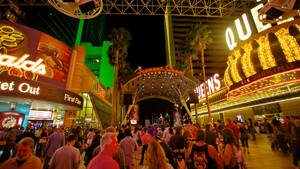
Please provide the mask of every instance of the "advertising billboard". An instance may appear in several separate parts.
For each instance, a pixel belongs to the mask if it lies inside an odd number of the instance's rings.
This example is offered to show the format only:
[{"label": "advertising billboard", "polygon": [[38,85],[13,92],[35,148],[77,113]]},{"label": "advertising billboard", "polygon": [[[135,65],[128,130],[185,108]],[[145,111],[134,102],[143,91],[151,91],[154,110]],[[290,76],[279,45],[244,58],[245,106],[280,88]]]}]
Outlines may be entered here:
[{"label": "advertising billboard", "polygon": [[22,78],[50,83],[61,88],[65,88],[71,59],[72,55],[72,49],[62,42],[48,35],[34,29],[27,27],[23,25],[12,23],[4,20],[0,20],[0,73],[4,73]]},{"label": "advertising billboard", "polygon": [[12,103],[2,103],[4,102],[0,103],[0,128],[6,128],[15,127],[16,125],[23,126],[25,129],[27,122],[27,118],[31,105],[27,104],[18,104],[18,103],[14,106],[13,107]]},{"label": "advertising billboard", "polygon": [[25,115],[21,113],[15,112],[1,112],[0,115],[0,127],[1,129],[6,128],[10,128],[14,127],[18,125],[18,126],[22,126],[22,125],[24,121],[24,117]]},{"label": "advertising billboard", "polygon": [[83,104],[83,98],[80,96],[67,90],[56,87],[55,86],[44,83],[39,82],[20,78],[12,76],[8,76],[3,74],[0,74],[0,96],[31,99],[36,100],[52,102],[71,106],[78,109],[81,109]]},{"label": "advertising billboard", "polygon": [[52,111],[35,110],[30,110],[28,118],[28,120],[52,120]]}]

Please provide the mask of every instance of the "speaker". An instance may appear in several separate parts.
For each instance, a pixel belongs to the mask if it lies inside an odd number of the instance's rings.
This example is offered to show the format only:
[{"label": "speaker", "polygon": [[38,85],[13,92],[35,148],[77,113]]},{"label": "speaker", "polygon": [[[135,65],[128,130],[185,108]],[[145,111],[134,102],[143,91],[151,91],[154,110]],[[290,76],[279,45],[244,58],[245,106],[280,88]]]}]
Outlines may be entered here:
[{"label": "speaker", "polygon": [[79,7],[82,13],[85,13],[96,8],[95,3],[93,0],[81,0],[79,3]]},{"label": "speaker", "polygon": [[198,101],[198,93],[190,93],[189,96],[190,98],[188,102],[193,104],[198,103],[199,99]]},{"label": "speaker", "polygon": [[126,105],[131,105],[133,101],[132,98],[132,94],[124,94],[123,97],[123,104]]}]

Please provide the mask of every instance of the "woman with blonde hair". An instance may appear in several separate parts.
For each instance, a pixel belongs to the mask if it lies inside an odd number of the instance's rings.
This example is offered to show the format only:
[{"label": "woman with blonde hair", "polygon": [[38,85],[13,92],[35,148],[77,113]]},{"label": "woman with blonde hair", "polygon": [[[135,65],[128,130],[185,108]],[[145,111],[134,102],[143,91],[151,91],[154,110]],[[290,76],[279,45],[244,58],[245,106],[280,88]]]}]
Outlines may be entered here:
[{"label": "woman with blonde hair", "polygon": [[173,169],[173,167],[169,164],[164,152],[163,148],[161,146],[158,142],[154,141],[150,142],[152,143],[149,143],[146,155],[146,165],[141,168],[144,169]]}]

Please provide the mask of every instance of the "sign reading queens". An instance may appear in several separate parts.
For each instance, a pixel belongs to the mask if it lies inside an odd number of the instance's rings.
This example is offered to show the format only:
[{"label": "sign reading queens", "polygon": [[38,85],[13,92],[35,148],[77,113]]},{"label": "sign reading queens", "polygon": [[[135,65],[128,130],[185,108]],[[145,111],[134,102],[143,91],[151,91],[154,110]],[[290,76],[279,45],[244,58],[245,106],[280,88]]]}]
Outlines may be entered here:
[{"label": "sign reading queens", "polygon": [[65,88],[67,80],[71,57],[72,57],[72,49],[65,44],[58,40],[48,35],[34,29],[27,27],[23,25],[17,24],[2,20],[0,20],[0,74],[4,74],[30,80],[38,81],[50,84],[60,88]]}]

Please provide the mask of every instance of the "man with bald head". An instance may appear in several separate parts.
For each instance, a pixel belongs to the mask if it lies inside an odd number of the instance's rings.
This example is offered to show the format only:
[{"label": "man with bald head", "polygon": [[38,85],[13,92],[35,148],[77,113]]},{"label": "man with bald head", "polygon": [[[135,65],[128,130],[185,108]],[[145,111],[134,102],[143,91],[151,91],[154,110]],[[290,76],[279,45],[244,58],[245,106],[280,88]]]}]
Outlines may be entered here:
[{"label": "man with bald head", "polygon": [[117,162],[112,158],[118,151],[118,143],[117,138],[115,135],[115,134],[110,132],[103,135],[101,139],[100,146],[102,151],[94,158],[92,159],[87,168],[88,169],[119,169],[119,166]]}]

